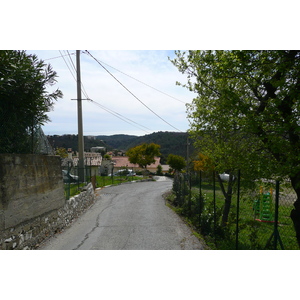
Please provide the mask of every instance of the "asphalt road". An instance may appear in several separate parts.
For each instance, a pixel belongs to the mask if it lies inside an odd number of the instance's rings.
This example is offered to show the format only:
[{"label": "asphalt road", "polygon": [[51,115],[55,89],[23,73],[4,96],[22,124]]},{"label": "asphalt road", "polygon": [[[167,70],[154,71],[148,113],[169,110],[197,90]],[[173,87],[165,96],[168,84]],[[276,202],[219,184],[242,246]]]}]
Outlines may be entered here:
[{"label": "asphalt road", "polygon": [[94,205],[80,217],[68,228],[63,232],[54,236],[46,242],[39,248],[42,250],[149,250],[189,250],[204,249],[203,245],[199,241],[191,232],[190,228],[169,208],[165,204],[162,194],[171,188],[172,184],[171,180],[163,177],[159,180],[154,182],[139,182],[108,187],[104,188],[97,192],[97,199]]}]

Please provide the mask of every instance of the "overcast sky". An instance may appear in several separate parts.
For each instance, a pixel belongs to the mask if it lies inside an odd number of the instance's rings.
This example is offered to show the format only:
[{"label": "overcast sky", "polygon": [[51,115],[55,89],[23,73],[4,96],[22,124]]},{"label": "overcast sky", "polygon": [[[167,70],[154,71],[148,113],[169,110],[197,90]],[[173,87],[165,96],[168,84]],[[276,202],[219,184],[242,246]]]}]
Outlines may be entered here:
[{"label": "overcast sky", "polygon": [[[171,131],[184,132],[189,128],[185,104],[191,102],[195,94],[180,86],[175,85],[177,80],[185,84],[187,80],[170,61],[167,57],[174,58],[175,54],[174,50],[148,50],[135,51],[131,50],[88,50],[115,78],[112,77],[99,63],[86,53],[81,53],[81,78],[84,89],[81,94],[83,99],[89,98],[98,103],[96,104],[86,100],[82,101],[83,115],[83,127],[84,135],[105,135],[122,134],[143,135],[159,131]],[[59,134],[77,134],[78,130],[77,115],[77,101],[71,100],[77,98],[76,75],[74,68],[76,64],[76,50],[36,50],[31,50],[26,53],[35,53],[39,58],[52,65],[58,76],[56,85],[48,90],[59,88],[63,93],[63,98],[58,100],[49,114],[51,121],[42,128],[47,135]],[[128,90],[127,90],[115,79],[116,77]]]}]

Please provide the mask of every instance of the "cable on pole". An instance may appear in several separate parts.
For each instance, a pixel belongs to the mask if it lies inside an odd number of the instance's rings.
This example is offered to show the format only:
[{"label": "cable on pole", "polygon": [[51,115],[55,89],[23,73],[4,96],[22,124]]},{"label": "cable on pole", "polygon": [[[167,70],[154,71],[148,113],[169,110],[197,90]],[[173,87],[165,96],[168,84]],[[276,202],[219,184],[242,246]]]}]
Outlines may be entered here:
[{"label": "cable on pole", "polygon": [[182,132],[181,130],[175,127],[171,124],[165,120],[161,117],[149,107],[144,103],[136,96],[123,84],[106,68],[87,50],[84,51],[93,58],[100,66],[116,80],[122,87],[126,90],[137,100],[150,111],[160,119],[167,124],[176,130],[180,132]]}]

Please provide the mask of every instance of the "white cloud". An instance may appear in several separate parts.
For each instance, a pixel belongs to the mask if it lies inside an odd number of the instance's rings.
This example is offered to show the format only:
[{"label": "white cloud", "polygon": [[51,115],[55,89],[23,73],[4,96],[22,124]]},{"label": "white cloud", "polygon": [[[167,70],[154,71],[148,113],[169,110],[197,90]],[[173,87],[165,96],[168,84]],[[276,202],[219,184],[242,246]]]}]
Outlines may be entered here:
[{"label": "white cloud", "polygon": [[[122,84],[142,102],[172,126],[168,125],[150,111],[122,86],[91,57],[86,54],[81,53],[81,77],[84,88],[89,98],[114,111],[150,129],[145,131],[127,123],[112,115],[91,102],[83,101],[83,110],[84,134],[116,134],[120,133],[142,135],[157,131],[176,131],[173,127],[183,131],[188,130],[188,122],[186,118],[186,108],[184,102],[191,102],[194,94],[183,88],[176,85],[176,81],[186,82],[186,78],[176,69],[168,59],[168,56],[174,57],[174,51],[159,50],[155,51],[129,51],[119,50],[111,51],[107,50],[99,51],[93,50],[89,52],[104,65]],[[72,76],[63,58],[47,59],[60,56],[59,51],[44,51],[28,51],[28,53],[36,53],[39,58],[52,65],[58,76],[58,82],[55,86],[62,90],[64,97],[55,104],[54,110],[48,114],[52,122],[47,124],[43,128],[46,134],[52,134],[77,133],[77,101],[71,100],[77,98],[76,82]],[[69,57],[65,57],[75,77],[77,76],[70,63]],[[75,55],[71,54],[71,58],[76,67]],[[145,83],[143,84],[129,77],[130,76]],[[145,85],[146,84],[163,92],[162,93]],[[168,94],[180,100],[176,100],[164,94]],[[75,50],[69,50],[70,53],[75,53]],[[81,98],[86,98],[83,92]]]}]

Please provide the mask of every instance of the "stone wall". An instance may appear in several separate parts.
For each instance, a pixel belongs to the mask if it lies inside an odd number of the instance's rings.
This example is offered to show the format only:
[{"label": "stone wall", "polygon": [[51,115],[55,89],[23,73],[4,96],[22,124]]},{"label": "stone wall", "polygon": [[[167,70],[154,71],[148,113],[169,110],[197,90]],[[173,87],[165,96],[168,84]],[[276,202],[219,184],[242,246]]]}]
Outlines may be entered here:
[{"label": "stone wall", "polygon": [[55,156],[0,154],[0,249],[34,249],[42,241],[55,233],[60,231],[71,223],[73,219],[78,217],[84,210],[94,202],[95,198],[93,187],[90,183],[86,190],[79,195],[66,200],[64,196],[64,188],[59,157]]}]

